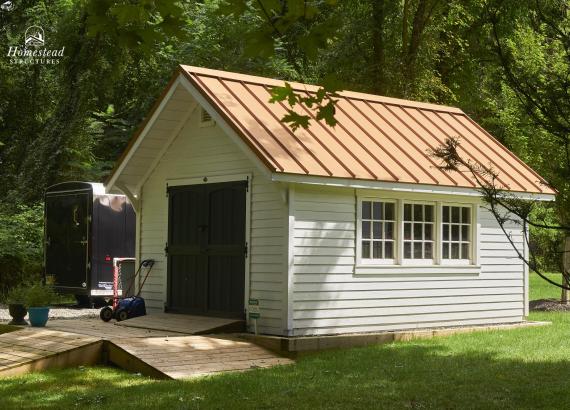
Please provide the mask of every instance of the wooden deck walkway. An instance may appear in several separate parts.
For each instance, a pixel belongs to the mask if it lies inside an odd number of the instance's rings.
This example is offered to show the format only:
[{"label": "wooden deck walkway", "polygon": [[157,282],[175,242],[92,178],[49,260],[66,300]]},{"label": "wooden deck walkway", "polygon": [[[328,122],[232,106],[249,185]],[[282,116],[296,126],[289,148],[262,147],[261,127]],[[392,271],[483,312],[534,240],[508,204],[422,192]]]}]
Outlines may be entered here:
[{"label": "wooden deck walkway", "polygon": [[192,315],[165,313],[157,313],[126,320],[121,322],[115,322],[118,326],[166,331],[192,335],[243,332],[245,327],[245,322],[242,320]]},{"label": "wooden deck walkway", "polygon": [[[195,332],[211,332],[216,329],[226,330],[241,326],[239,321],[223,319],[176,315],[155,315],[145,317],[152,328],[143,328],[144,321],[140,320],[132,327],[124,324],[141,318],[120,322],[120,326],[95,319],[78,319],[50,320],[46,328],[28,328],[0,335],[0,377],[16,375],[53,368],[110,363],[125,369],[158,378],[185,378],[230,371],[242,371],[250,369],[292,363],[292,360],[280,356],[262,347],[233,335],[186,335]],[[211,319],[209,326],[207,319]]]},{"label": "wooden deck walkway", "polygon": [[50,319],[48,323],[48,328],[54,330],[91,336],[107,340],[125,338],[157,337],[168,336],[181,336],[185,334],[170,330],[156,330],[134,327],[117,326],[115,321],[105,322],[97,318],[89,318],[79,320],[62,319],[58,320]]},{"label": "wooden deck walkway", "polygon": [[[109,352],[111,360],[132,371],[144,372],[149,366],[164,377],[176,379],[201,376],[215,373],[231,371],[242,371],[257,368],[262,368],[293,363],[291,359],[281,357],[270,351],[252,343],[236,337],[222,336],[185,336],[181,337],[125,339],[114,340]],[[131,356],[130,366],[126,366],[122,357],[126,354]]]},{"label": "wooden deck walkway", "polygon": [[28,328],[0,335],[0,376],[9,376],[16,375],[53,368],[59,368],[83,365],[92,365],[100,362],[100,353],[102,346],[102,342],[100,338],[45,329],[37,329]]}]

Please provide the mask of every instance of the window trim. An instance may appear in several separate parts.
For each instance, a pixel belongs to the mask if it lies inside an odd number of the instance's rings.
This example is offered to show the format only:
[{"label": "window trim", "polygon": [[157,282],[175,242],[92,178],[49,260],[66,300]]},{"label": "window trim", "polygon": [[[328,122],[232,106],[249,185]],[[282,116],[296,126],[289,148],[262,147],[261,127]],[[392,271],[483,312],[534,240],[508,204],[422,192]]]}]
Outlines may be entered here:
[{"label": "window trim", "polygon": [[[468,259],[445,259],[441,257],[440,262],[441,265],[449,265],[453,266],[460,265],[472,265],[476,264],[476,250],[478,235],[477,236],[478,216],[476,209],[479,207],[471,203],[450,202],[442,201],[441,200],[438,214],[439,220],[438,225],[442,236],[443,219],[443,206],[458,207],[469,207],[471,215],[470,234],[470,254]],[[440,256],[443,254],[443,238],[441,235],[438,245]]]},{"label": "window trim", "polygon": [[[357,204],[357,217],[356,238],[357,243],[356,252],[356,264],[359,266],[385,266],[387,265],[392,266],[397,264],[399,248],[399,229],[398,224],[399,216],[398,201],[394,199],[374,197],[358,197]],[[362,202],[368,202],[366,201],[392,203],[394,204],[395,217],[394,226],[394,251],[395,258],[387,259],[382,259],[362,258],[362,230],[361,226],[362,222]]]},{"label": "window trim", "polygon": [[[450,274],[454,273],[461,274],[479,274],[481,270],[479,256],[479,243],[480,233],[479,212],[480,200],[473,201],[470,197],[466,202],[430,196],[425,199],[391,193],[387,195],[357,195],[356,199],[355,270],[355,274],[372,274],[387,273],[402,274],[409,273],[414,274],[425,273]],[[387,260],[362,258],[362,201],[390,202],[395,204],[395,215],[396,219],[395,226],[394,250],[395,258]],[[434,205],[434,240],[433,259],[403,259],[404,203]],[[471,207],[470,259],[442,259],[442,248],[443,244],[442,237],[443,206]]]},{"label": "window trim", "polygon": [[[416,266],[420,265],[425,266],[435,265],[437,258],[438,249],[437,240],[438,236],[436,232],[438,230],[437,209],[437,204],[435,201],[417,200],[401,199],[400,201],[401,217],[398,222],[401,226],[401,233],[402,231],[401,242],[402,254],[400,260],[400,265],[405,266],[411,265]],[[432,258],[404,258],[403,252],[404,244],[404,234],[403,236],[405,220],[404,219],[404,207],[407,203],[412,205],[412,215],[413,213],[413,205],[429,205],[433,206],[433,220],[432,222],[433,230],[432,234],[434,239],[432,240],[433,246],[432,250],[433,254]],[[413,221],[411,230],[413,230]],[[408,242],[414,242],[412,239]]]}]

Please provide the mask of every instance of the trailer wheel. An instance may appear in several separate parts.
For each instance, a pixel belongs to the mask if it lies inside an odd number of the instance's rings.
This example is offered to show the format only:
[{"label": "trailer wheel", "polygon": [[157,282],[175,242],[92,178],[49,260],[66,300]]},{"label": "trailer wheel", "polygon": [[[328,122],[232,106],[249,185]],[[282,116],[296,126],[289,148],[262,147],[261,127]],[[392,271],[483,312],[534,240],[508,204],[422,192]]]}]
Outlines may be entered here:
[{"label": "trailer wheel", "polygon": [[106,322],[110,321],[113,317],[113,309],[109,306],[107,306],[100,310],[100,318],[105,322]]},{"label": "trailer wheel", "polygon": [[123,309],[118,309],[115,316],[117,321],[122,321],[128,319],[128,313],[126,309],[122,308]]}]

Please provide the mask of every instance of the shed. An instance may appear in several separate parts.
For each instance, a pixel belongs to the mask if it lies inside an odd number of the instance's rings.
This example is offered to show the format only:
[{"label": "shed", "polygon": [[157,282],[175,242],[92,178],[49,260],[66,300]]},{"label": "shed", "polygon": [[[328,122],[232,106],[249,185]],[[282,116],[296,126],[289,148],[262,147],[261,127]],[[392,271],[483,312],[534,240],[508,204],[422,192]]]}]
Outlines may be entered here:
[{"label": "shed", "polygon": [[[415,102],[351,92],[340,92],[337,105],[337,125],[333,128],[315,120],[309,128],[293,131],[280,121],[287,109],[283,103],[269,103],[271,87],[284,85],[284,81],[181,65],[117,164],[107,183],[107,190],[120,190],[130,197],[137,214],[136,258],[154,258],[157,263],[142,292],[150,311],[184,312],[211,316],[246,317],[249,299],[259,300],[258,330],[262,333],[287,336],[315,335],[522,322],[528,313],[528,272],[491,214],[482,205],[480,194],[468,174],[441,171],[428,151],[442,144],[446,137],[461,137],[462,155],[478,163],[492,166],[499,174],[499,183],[520,197],[552,201],[556,192],[536,173],[458,108]],[[521,226],[514,223],[506,226],[516,245],[526,254]],[[292,83],[292,87],[303,94],[317,91],[316,86]],[[299,113],[314,116],[312,109],[296,107]]]}]

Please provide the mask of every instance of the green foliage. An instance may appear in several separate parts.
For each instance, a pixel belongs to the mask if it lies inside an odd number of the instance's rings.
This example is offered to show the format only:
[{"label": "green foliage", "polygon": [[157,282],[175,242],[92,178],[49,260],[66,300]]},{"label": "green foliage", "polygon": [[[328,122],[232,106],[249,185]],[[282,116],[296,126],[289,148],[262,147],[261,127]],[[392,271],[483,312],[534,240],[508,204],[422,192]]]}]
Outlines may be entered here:
[{"label": "green foliage", "polygon": [[26,292],[29,285],[21,283],[15,286],[14,286],[8,291],[4,300],[6,304],[25,304],[26,300]]},{"label": "green foliage", "polygon": [[[562,249],[561,245],[565,235],[563,231],[532,226],[530,228],[530,241],[529,245],[537,260],[536,261],[542,270],[558,271],[562,271],[562,257],[561,253]],[[542,225],[553,226],[559,224],[559,217],[556,207],[549,204],[540,204],[536,205],[531,215],[531,220]]]},{"label": "green foliage", "polygon": [[29,206],[19,205],[13,207],[0,203],[0,294],[4,293],[11,287],[31,278],[38,277],[41,273],[42,266],[43,216],[43,208],[41,204],[37,204]]},{"label": "green foliage", "polygon": [[[0,208],[0,291],[41,269],[41,212],[33,213],[47,186],[66,180],[103,180],[179,63],[250,73],[322,85],[315,93],[298,92],[288,85],[272,88],[272,101],[288,105],[284,119],[293,129],[310,126],[312,121],[322,121],[334,127],[336,111],[335,92],[345,89],[459,106],[552,183],[561,192],[555,208],[546,210],[548,221],[570,222],[570,101],[568,97],[570,64],[568,54],[570,19],[565,1],[522,2],[514,0],[467,1],[407,0],[396,2],[385,0],[306,1],[298,0],[212,0],[198,1],[58,0],[19,3],[11,13],[1,13],[0,42],[2,48],[22,43],[24,30],[33,23],[44,27],[49,48],[65,48],[65,57],[59,65],[15,66],[0,58],[0,196],[14,203]],[[533,228],[533,241],[546,265],[555,267],[559,236]]]},{"label": "green foliage", "polygon": [[44,285],[40,282],[35,282],[26,288],[24,292],[24,299],[26,307],[48,307],[59,299],[57,295],[51,287]]}]

